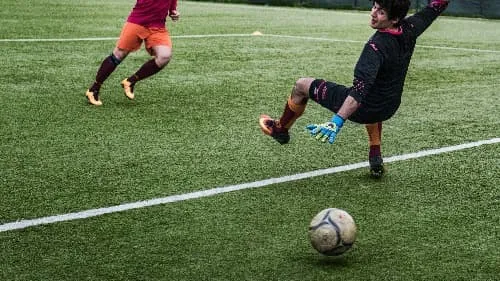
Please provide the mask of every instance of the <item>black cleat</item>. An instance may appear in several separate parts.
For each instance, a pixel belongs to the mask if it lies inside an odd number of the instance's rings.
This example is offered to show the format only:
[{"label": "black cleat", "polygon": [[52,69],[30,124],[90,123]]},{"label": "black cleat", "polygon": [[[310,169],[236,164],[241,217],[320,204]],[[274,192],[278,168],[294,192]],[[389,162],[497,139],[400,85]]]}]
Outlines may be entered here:
[{"label": "black cleat", "polygon": [[378,155],[379,156],[374,156],[369,158],[370,170],[370,176],[377,179],[381,178],[385,172],[385,167],[384,169],[383,161],[382,157]]}]

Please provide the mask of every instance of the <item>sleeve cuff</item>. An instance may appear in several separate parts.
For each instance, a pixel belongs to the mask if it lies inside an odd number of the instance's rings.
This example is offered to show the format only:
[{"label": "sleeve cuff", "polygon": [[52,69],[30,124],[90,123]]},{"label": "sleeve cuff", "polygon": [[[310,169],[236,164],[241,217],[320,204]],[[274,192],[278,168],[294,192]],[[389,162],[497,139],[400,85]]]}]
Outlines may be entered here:
[{"label": "sleeve cuff", "polygon": [[343,118],[336,114],[332,117],[332,122],[336,124],[339,128],[342,127],[345,121]]}]

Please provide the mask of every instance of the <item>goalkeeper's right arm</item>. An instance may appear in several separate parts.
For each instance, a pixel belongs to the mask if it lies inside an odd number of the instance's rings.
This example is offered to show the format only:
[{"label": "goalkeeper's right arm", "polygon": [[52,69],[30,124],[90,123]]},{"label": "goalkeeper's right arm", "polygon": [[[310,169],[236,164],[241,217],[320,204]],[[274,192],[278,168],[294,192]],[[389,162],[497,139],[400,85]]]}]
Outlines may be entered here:
[{"label": "goalkeeper's right arm", "polygon": [[449,2],[448,0],[432,0],[427,7],[411,16],[406,19],[410,24],[410,28],[412,28],[416,37],[420,36],[447,7]]}]

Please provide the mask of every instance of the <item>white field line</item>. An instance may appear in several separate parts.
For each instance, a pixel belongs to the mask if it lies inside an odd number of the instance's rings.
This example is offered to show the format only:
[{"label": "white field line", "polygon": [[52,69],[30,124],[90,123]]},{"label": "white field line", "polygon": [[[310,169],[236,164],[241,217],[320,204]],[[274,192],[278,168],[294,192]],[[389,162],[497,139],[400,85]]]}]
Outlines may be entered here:
[{"label": "white field line", "polygon": [[[77,212],[32,219],[16,221],[0,225],[0,232],[10,231],[34,226],[74,220],[100,216],[106,214],[115,213],[135,209],[193,199],[212,196],[219,194],[246,189],[255,188],[281,183],[347,171],[369,166],[368,162],[359,162],[361,163],[352,164],[307,172],[276,178],[272,178],[264,180],[215,188],[205,190],[159,198],[107,207]],[[486,140],[435,149],[426,150],[418,152],[384,158],[385,163],[400,161],[445,153],[476,147],[489,144],[495,144],[500,142],[500,138],[495,138]]]},{"label": "white field line", "polygon": [[[0,39],[0,42],[35,42],[33,43],[40,42],[60,42],[83,41],[107,41],[118,40],[118,37],[98,37],[92,38],[93,37],[89,38],[36,38],[4,39]],[[170,36],[173,38],[200,38],[221,37],[249,37],[253,34],[207,34],[205,35],[188,35]]]},{"label": "white field line", "polygon": [[[349,43],[365,43],[365,41],[344,39],[325,38],[319,37],[298,36],[288,35],[266,34],[255,35],[251,34],[207,34],[203,35],[184,35],[172,36],[172,38],[210,38],[233,37],[241,37],[260,36],[284,38],[297,39],[332,42]],[[32,43],[41,42],[55,42],[100,41],[116,41],[118,37],[98,37],[94,38],[40,38],[0,39],[0,43],[5,42],[34,42]],[[500,50],[494,50],[471,48],[448,47],[444,46],[417,45],[417,47],[447,50],[471,52],[496,53],[500,53]]]}]

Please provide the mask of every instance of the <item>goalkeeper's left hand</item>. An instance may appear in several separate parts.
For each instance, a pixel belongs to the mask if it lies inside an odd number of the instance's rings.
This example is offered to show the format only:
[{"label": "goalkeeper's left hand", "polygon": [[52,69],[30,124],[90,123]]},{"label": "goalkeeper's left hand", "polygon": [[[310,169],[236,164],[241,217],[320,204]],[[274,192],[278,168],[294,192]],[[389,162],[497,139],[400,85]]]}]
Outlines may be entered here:
[{"label": "goalkeeper's left hand", "polygon": [[327,139],[330,144],[333,144],[335,140],[337,135],[342,127],[344,123],[344,119],[338,115],[334,115],[331,122],[327,122],[322,124],[311,124],[305,127],[310,131],[311,136],[318,140],[325,143]]}]

